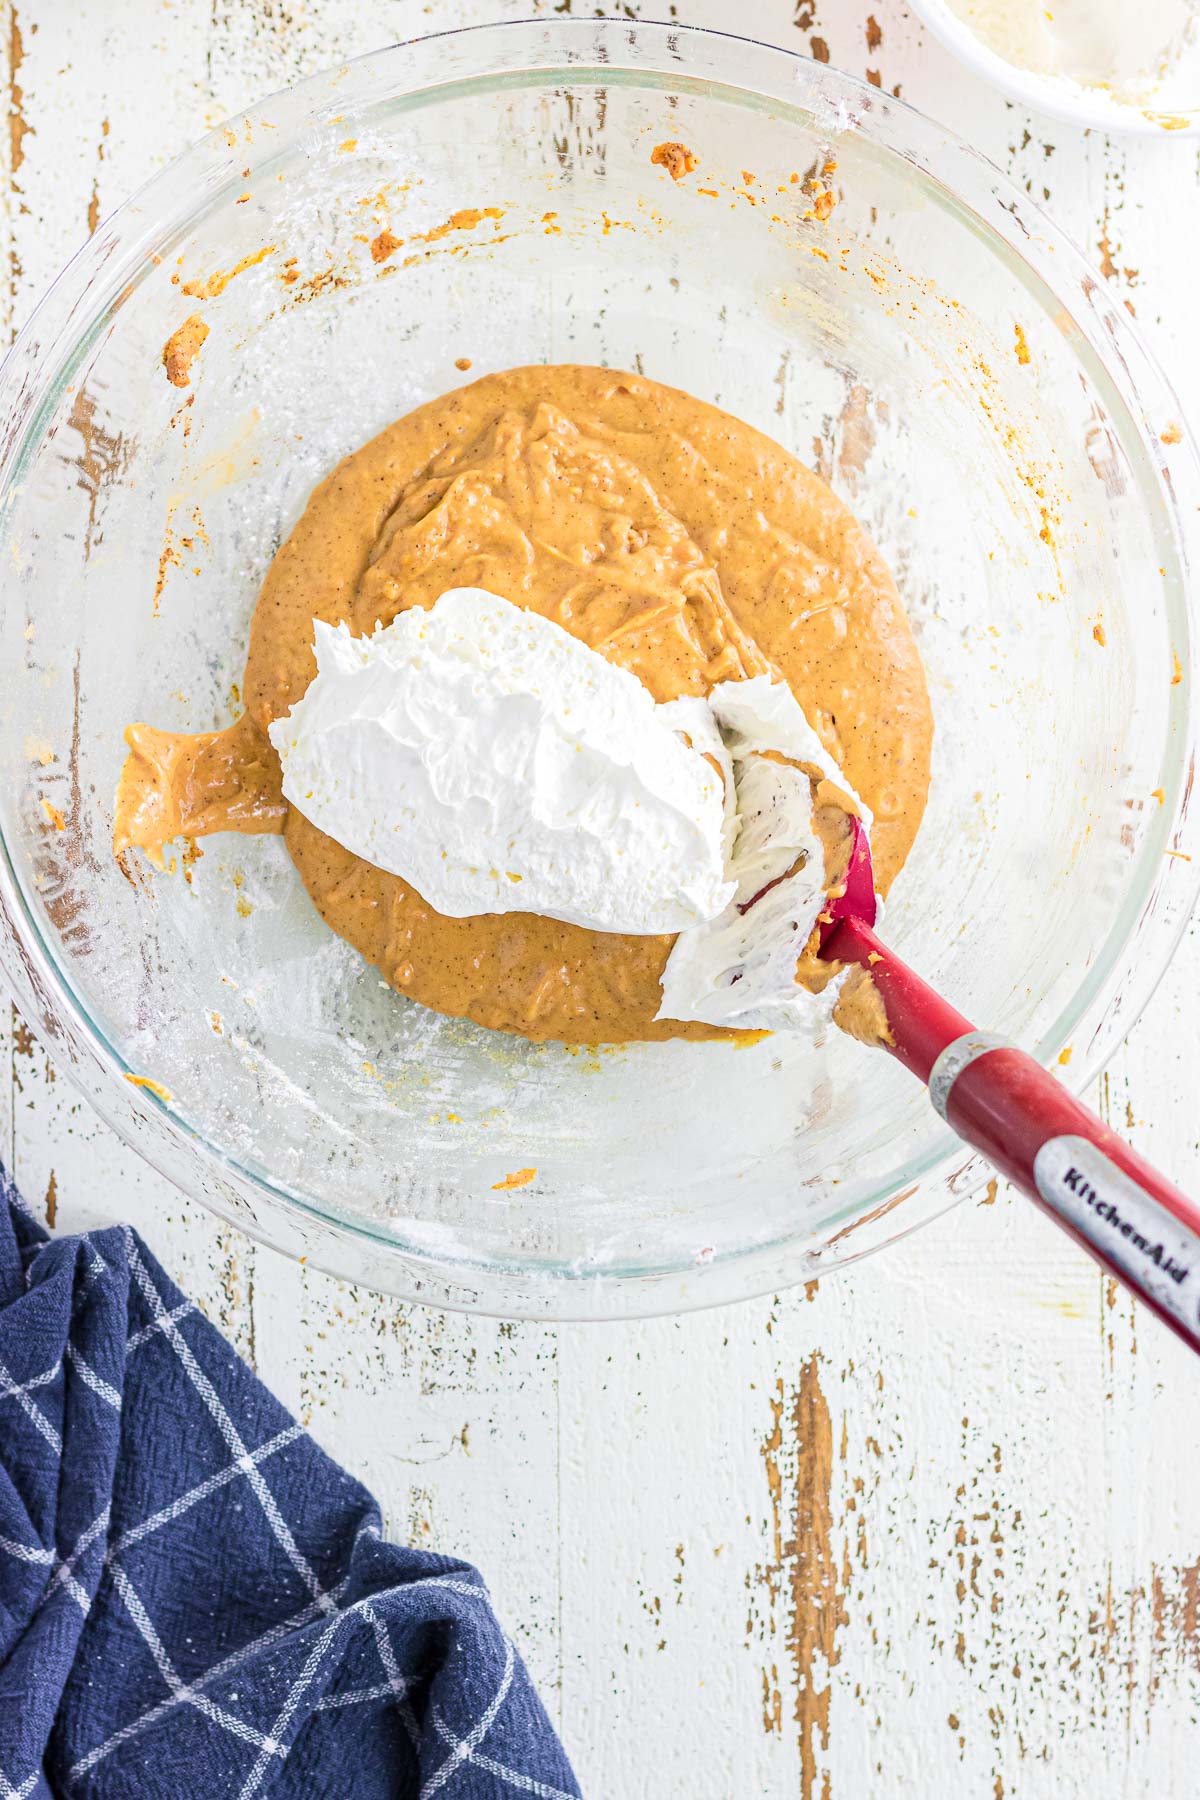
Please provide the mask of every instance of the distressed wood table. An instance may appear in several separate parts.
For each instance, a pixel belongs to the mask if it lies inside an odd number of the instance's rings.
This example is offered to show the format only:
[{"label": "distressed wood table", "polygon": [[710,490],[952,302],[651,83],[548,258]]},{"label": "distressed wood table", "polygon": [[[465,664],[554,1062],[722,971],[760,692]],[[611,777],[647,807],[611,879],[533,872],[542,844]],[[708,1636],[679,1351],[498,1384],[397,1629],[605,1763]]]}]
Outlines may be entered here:
[{"label": "distressed wood table", "polygon": [[[61,1231],[126,1217],[320,1441],[377,1491],[390,1532],[479,1562],[594,1800],[745,1800],[754,1795],[865,1800],[914,1793],[1033,1800],[1194,1793],[1200,1737],[1200,1368],[1025,1203],[1002,1190],[837,1279],[736,1309],[620,1327],[548,1327],[426,1314],[302,1269],[219,1225],[137,1161],[56,1076],[28,1029],[4,1009],[0,1150],[32,1203]],[[268,90],[397,37],[505,12],[466,0],[21,0],[8,6],[4,329],[19,326],[45,284],[99,218],[190,139]],[[655,0],[608,10],[739,30],[863,74],[973,139],[1081,242],[1152,341],[1192,417],[1200,416],[1200,358],[1196,343],[1200,154],[1194,142],[1108,140],[1017,109],[953,64],[896,0]],[[1151,1007],[1099,1086],[1099,1109],[1182,1184],[1199,1187],[1200,941],[1193,930]],[[526,0],[513,11],[604,12],[580,0]]]}]

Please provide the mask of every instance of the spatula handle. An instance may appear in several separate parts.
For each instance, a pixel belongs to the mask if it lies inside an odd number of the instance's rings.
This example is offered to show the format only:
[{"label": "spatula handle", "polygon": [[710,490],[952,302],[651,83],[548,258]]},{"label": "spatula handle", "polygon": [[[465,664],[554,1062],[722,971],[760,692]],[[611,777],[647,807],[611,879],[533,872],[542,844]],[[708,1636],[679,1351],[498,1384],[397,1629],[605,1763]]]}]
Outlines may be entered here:
[{"label": "spatula handle", "polygon": [[1200,1206],[1159,1173],[1030,1056],[990,1033],[978,1032],[857,920],[847,919],[830,939],[826,955],[868,967],[882,998],[898,1059],[928,1084],[933,1105],[954,1131],[979,1151],[1195,1350],[1200,1350]]}]

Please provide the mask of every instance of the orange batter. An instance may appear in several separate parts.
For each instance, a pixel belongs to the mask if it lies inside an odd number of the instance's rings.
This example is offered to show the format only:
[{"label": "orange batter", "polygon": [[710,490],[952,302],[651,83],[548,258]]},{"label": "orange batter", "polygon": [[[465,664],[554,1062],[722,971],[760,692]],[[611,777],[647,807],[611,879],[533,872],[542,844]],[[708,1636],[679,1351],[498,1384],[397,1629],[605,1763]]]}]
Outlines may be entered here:
[{"label": "orange batter", "polygon": [[768,672],[786,678],[825,745],[875,814],[872,846],[877,885],[884,892],[912,846],[927,798],[932,722],[921,662],[890,573],[859,525],[824,483],[769,438],[713,407],[638,376],[569,365],[523,368],[487,377],[416,410],[350,456],[319,487],[267,573],[252,622],[243,720],[224,733],[185,738],[134,725],[117,803],[115,849],[139,845],[156,855],[171,837],[222,830],[284,831],[289,850],[320,915],[405,994],[439,1011],[534,1038],[581,1042],[729,1035],[706,1025],[654,1021],[671,937],[627,938],[520,913],[451,920],[438,915],[402,880],[356,858],[284,804],[266,726],[297,701],[316,672],[311,647],[314,616],[365,635],[410,605],[429,606],[448,588],[477,585],[550,618],[638,676],[658,701],[706,692],[717,682]]}]

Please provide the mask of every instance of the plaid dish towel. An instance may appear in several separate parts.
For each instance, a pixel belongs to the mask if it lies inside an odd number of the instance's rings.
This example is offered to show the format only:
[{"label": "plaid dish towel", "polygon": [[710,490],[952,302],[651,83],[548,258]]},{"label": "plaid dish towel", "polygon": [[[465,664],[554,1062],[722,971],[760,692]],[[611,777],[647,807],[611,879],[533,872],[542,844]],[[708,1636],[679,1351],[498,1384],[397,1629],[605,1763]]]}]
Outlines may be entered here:
[{"label": "plaid dish towel", "polygon": [[29,1216],[0,1166],[0,1800],[71,1796],[84,1800],[248,1800],[265,1794],[327,1800],[577,1798],[578,1787],[520,1659],[496,1619],[480,1576],[466,1564],[384,1542],[374,1499],[320,1451],[159,1268],[132,1230],[121,1226],[52,1242]]}]

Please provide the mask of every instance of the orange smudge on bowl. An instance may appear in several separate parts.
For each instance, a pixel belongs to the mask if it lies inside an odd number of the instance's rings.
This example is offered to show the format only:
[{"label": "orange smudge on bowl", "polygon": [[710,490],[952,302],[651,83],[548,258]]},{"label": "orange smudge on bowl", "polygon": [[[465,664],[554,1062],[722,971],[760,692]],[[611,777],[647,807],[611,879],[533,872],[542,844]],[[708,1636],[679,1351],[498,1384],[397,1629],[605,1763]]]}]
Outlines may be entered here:
[{"label": "orange smudge on bowl", "polygon": [[189,385],[191,365],[209,334],[209,328],[197,314],[193,314],[167,339],[162,352],[162,362],[169,381],[177,388]]},{"label": "orange smudge on bowl", "polygon": [[694,170],[697,165],[697,158],[687,145],[676,141],[668,141],[659,144],[652,150],[650,159],[652,164],[663,167],[671,177],[673,181],[677,181]]},{"label": "orange smudge on bowl", "polygon": [[536,1167],[529,1167],[512,1172],[496,1183],[492,1185],[492,1191],[510,1190],[526,1186],[533,1180],[537,1172]]},{"label": "orange smudge on bowl", "polygon": [[206,300],[218,297],[234,279],[249,269],[263,262],[277,247],[273,244],[268,244],[257,251],[246,255],[229,271],[218,271],[203,280],[193,280],[183,284],[182,290],[187,296]]},{"label": "orange smudge on bowl", "polygon": [[426,232],[416,234],[411,242],[434,242],[452,233],[473,230],[485,220],[500,221],[504,215],[504,209],[495,207],[461,209],[452,214],[448,220]]},{"label": "orange smudge on bowl", "polygon": [[150,1077],[125,1073],[124,1079],[132,1085],[144,1088],[155,1094],[164,1104],[169,1103],[172,1098],[171,1092]]},{"label": "orange smudge on bowl", "polygon": [[388,230],[382,230],[379,235],[370,242],[370,254],[376,263],[385,262],[402,244],[403,240],[397,237]]}]

